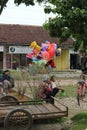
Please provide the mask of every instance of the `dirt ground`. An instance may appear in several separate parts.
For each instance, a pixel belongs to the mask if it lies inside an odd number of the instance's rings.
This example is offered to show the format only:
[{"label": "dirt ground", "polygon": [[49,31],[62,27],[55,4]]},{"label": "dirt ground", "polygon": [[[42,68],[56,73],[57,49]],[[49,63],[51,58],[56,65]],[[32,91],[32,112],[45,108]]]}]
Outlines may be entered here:
[{"label": "dirt ground", "polygon": [[[68,97],[66,98],[61,98],[63,99],[59,98],[58,99],[58,100],[68,107],[69,111],[68,115],[68,119],[69,119],[74,115],[80,112],[85,111],[87,112],[87,102],[82,101],[81,100],[80,105],[79,107],[77,101],[75,97],[74,98],[72,97]],[[40,123],[37,123],[33,124],[32,130],[45,130],[43,129],[48,130],[61,130],[61,129],[63,126],[62,125],[58,123],[54,124],[48,124]],[[69,79],[65,80],[61,80],[59,81],[61,85],[67,85],[72,84],[73,85],[77,83],[78,81],[78,79]],[[4,128],[2,127],[0,127],[0,130],[4,130]],[[30,93],[28,90],[27,92],[28,96]]]},{"label": "dirt ground", "polygon": [[[85,111],[87,112],[87,102],[81,101],[81,102],[80,106],[78,106],[76,98],[68,97],[70,98],[57,99],[60,101],[65,105],[68,106],[69,110],[68,121],[65,123],[69,123],[66,125],[69,125],[70,121],[69,119],[74,115],[80,112]],[[43,129],[48,130],[61,130],[61,128],[65,125],[57,123],[55,124],[42,124],[38,123],[40,124],[34,124],[32,130],[45,130]]]},{"label": "dirt ground", "polygon": [[[59,101],[68,107],[69,111],[68,115],[68,119],[69,119],[74,115],[80,112],[85,111],[87,112],[87,102],[81,101],[80,100],[80,105],[79,107],[77,101],[76,97],[72,98],[74,97],[69,97],[65,98],[61,98],[63,99],[59,98],[58,99]],[[54,124],[44,124],[38,123],[40,124],[36,123],[38,124],[34,124],[32,130],[45,130],[43,129],[50,130],[61,130],[61,127],[64,127],[62,125],[58,123]],[[63,85],[67,85],[72,84],[73,85],[77,83],[78,81],[78,79],[70,79],[66,80],[60,80],[60,84]]]}]

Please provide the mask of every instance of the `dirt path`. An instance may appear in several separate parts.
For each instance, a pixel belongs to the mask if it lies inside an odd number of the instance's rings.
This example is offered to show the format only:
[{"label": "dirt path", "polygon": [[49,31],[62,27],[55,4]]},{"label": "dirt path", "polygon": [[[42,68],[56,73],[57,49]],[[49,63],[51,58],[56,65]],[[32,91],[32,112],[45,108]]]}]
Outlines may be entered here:
[{"label": "dirt path", "polygon": [[[69,119],[74,115],[80,112],[85,111],[87,112],[87,102],[82,101],[81,100],[80,105],[79,107],[76,99],[76,97],[66,97],[68,98],[64,98],[60,99],[60,98],[57,99],[69,108],[69,113],[68,117]],[[40,124],[36,123],[38,124],[33,124],[33,126],[32,130],[45,130],[43,129],[48,130],[61,130],[61,126],[62,128],[61,124],[58,123],[54,124],[44,124],[38,123]],[[72,84],[73,85],[77,83],[78,81],[78,79],[68,79],[66,80],[61,80],[58,82],[62,85],[66,85],[66,86],[70,84],[71,85]],[[30,94],[29,87],[28,89],[29,86],[28,85],[27,90],[28,88],[27,94]]]},{"label": "dirt path", "polygon": [[63,98],[58,100],[61,102],[69,108],[69,116],[68,114],[69,118],[76,114],[80,112],[85,111],[87,112],[87,99],[86,102],[82,101],[80,101],[80,106],[78,106],[77,99],[74,97],[71,97],[67,98]]},{"label": "dirt path", "polygon": [[[81,106],[78,106],[76,98],[68,97],[70,98],[57,99],[60,101],[65,105],[68,106],[69,110],[69,116],[68,117],[69,119],[74,115],[80,112],[85,111],[87,112],[87,102],[85,102],[81,101]],[[58,123],[55,124],[34,124],[32,130],[45,130],[43,129],[48,130],[62,130],[60,129],[64,126]],[[70,122],[68,121],[67,121],[68,123]]]}]

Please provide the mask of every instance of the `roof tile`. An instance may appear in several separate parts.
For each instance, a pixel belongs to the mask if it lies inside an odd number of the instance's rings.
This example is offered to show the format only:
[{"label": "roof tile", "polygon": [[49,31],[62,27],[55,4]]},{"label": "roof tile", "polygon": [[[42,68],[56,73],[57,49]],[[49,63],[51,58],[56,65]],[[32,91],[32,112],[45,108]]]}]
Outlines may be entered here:
[{"label": "roof tile", "polygon": [[17,45],[21,44],[23,45],[28,44],[35,40],[37,43],[41,43],[46,41],[47,40],[51,42],[55,42],[58,43],[58,38],[54,38],[50,37],[46,30],[41,26],[36,26],[20,25],[4,24],[0,24],[0,44],[4,43],[9,44],[13,44]]}]

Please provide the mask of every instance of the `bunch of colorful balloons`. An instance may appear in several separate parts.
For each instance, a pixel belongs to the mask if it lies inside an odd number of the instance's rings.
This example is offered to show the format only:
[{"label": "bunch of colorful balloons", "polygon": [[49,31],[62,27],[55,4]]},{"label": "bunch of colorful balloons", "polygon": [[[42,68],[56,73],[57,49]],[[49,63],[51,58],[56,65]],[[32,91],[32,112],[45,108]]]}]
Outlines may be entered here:
[{"label": "bunch of colorful balloons", "polygon": [[34,62],[33,63],[40,65],[42,64],[47,65],[49,64],[51,67],[55,67],[54,58],[56,56],[61,54],[61,48],[56,46],[58,45],[55,43],[51,43],[48,41],[44,42],[46,43],[41,43],[41,46],[40,46],[35,42],[37,41],[33,41],[30,45],[29,47],[33,48],[32,53],[28,53],[26,56],[28,59],[29,57],[30,63]]}]

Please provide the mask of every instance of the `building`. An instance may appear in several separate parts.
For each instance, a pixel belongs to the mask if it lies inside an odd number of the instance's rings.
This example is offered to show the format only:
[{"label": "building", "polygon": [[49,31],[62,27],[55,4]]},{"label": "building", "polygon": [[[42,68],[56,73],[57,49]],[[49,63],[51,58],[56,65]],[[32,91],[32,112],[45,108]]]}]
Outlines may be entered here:
[{"label": "building", "polygon": [[[27,60],[26,55],[30,50],[29,46],[32,41],[36,41],[39,45],[47,40],[51,42],[54,42],[58,44],[58,38],[54,38],[50,37],[48,33],[44,28],[40,26],[36,26],[20,25],[2,24],[0,24],[0,69],[8,68],[15,69],[16,69],[21,66],[27,66],[28,64],[28,58]],[[76,68],[78,63],[80,60],[77,61],[78,57],[77,53],[73,52],[72,47],[73,40],[71,39],[69,39],[61,45],[62,49],[62,53],[61,56],[57,56],[55,60],[57,68],[55,69],[61,70],[65,69]]]}]

